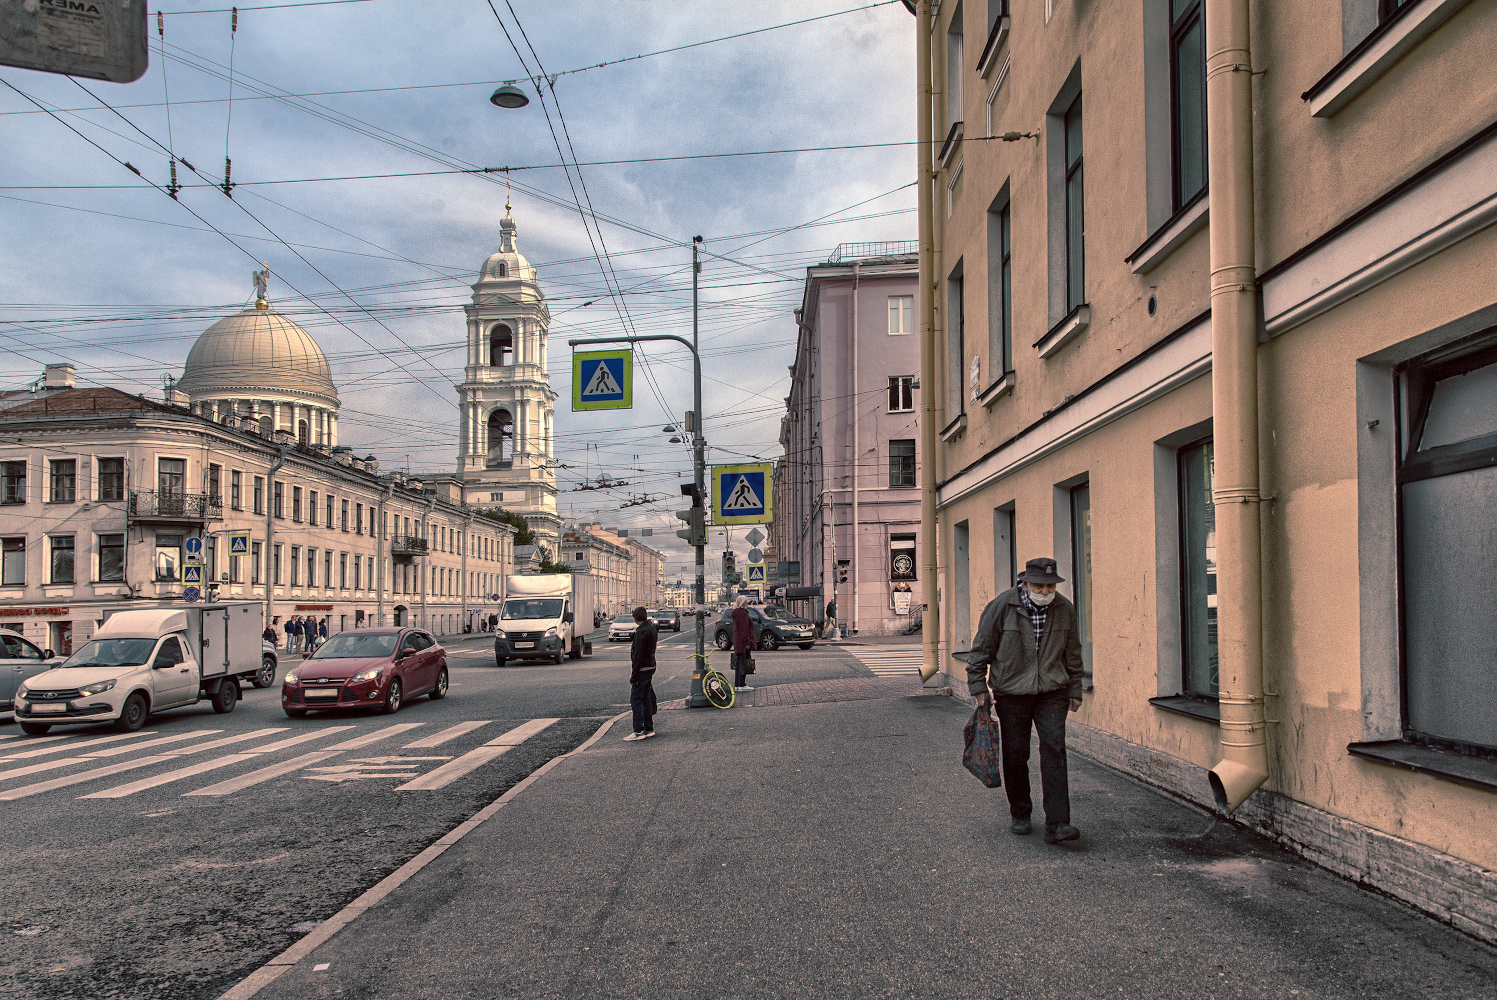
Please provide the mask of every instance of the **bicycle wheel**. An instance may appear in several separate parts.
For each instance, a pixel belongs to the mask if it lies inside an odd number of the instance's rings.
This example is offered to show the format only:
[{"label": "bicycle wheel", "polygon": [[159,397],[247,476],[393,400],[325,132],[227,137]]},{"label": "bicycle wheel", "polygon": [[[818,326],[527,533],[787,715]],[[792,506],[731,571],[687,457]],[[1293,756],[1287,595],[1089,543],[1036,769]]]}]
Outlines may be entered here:
[{"label": "bicycle wheel", "polygon": [[722,709],[731,708],[735,700],[735,692],[733,686],[724,675],[714,670],[710,670],[702,676],[702,687],[704,695],[715,708]]}]

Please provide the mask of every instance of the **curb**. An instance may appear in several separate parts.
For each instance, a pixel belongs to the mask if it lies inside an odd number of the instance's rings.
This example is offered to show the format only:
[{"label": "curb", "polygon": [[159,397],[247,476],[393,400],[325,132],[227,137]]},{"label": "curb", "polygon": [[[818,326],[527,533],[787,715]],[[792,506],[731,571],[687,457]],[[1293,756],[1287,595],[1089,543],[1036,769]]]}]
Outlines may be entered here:
[{"label": "curb", "polygon": [[362,894],[331,917],[221,995],[218,1000],[249,1000],[370,908],[374,907],[397,888],[494,815],[521,792],[561,762],[586,751],[603,737],[612,725],[631,713],[623,712],[608,719],[585,741],[573,750],[549,760],[489,804]]}]

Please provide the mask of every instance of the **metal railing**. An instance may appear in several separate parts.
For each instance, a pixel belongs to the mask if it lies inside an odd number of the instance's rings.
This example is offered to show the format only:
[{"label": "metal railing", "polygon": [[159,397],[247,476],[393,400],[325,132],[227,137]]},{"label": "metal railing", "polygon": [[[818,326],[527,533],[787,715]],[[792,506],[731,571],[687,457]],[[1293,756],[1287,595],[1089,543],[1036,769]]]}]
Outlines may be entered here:
[{"label": "metal railing", "polygon": [[917,255],[919,251],[919,241],[894,241],[884,242],[843,243],[837,246],[826,263],[835,264],[850,260],[909,255]]},{"label": "metal railing", "polygon": [[171,491],[132,491],[129,496],[128,516],[137,519],[147,519],[151,518],[194,521],[223,520],[223,503],[221,495],[188,493]]},{"label": "metal railing", "polygon": [[429,548],[427,540],[416,536],[402,535],[395,535],[392,539],[392,555],[423,556],[427,554]]}]

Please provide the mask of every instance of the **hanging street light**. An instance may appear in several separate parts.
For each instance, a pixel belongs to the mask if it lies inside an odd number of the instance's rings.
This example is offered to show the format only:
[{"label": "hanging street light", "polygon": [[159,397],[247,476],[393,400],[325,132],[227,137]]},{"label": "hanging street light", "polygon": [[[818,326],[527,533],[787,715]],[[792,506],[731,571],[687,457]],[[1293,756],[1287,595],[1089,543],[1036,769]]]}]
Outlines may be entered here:
[{"label": "hanging street light", "polygon": [[526,107],[531,100],[525,92],[511,81],[505,83],[493,92],[490,98],[490,102],[497,107],[508,109],[516,109]]}]

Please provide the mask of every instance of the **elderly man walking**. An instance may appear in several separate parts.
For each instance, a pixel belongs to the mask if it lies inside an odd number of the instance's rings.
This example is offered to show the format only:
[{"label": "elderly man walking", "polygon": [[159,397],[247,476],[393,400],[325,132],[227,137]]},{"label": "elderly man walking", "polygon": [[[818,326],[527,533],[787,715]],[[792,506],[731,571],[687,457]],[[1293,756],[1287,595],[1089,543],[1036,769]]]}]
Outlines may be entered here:
[{"label": "elderly man walking", "polygon": [[1067,709],[1075,713],[1082,704],[1083,665],[1075,605],[1054,591],[1063,578],[1058,575],[1054,558],[1029,559],[1016,587],[1002,593],[983,610],[968,660],[969,690],[984,710],[993,704],[1000,727],[1003,775],[1012,817],[1010,831],[1018,836],[1030,834],[1032,805],[1029,774],[1030,727],[1038,733],[1046,843],[1076,840],[1081,834],[1070,822],[1065,726]]}]

